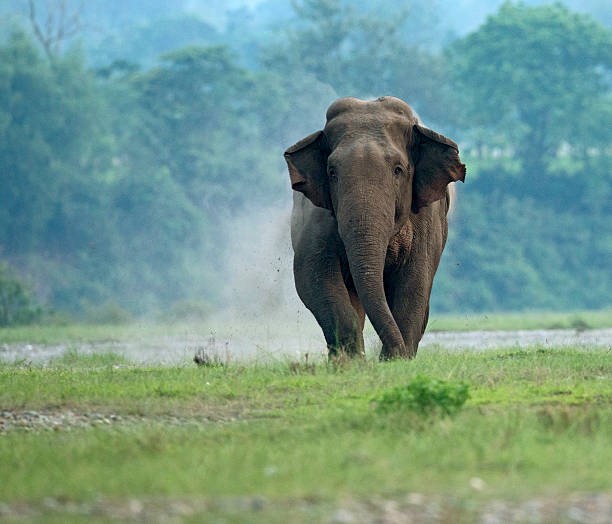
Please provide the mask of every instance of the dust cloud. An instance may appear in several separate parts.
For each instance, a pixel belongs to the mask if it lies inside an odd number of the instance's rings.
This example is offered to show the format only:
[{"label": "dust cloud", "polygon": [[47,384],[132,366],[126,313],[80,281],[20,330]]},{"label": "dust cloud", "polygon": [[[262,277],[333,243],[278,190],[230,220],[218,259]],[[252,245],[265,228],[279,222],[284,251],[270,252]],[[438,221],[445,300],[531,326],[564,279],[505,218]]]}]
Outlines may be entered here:
[{"label": "dust cloud", "polygon": [[292,254],[289,228],[291,209],[289,205],[260,210],[248,211],[235,219],[229,228],[228,244],[226,266],[228,280],[225,286],[223,295],[225,302],[229,304],[229,312],[235,318],[248,318],[271,315],[283,310],[300,307],[292,281]]},{"label": "dust cloud", "polygon": [[225,271],[222,296],[225,307],[213,315],[206,323],[211,331],[211,351],[237,358],[262,356],[267,358],[305,358],[326,353],[326,347],[322,334],[312,315],[301,302],[295,290],[292,271],[293,255],[290,238],[291,195],[287,194],[283,203],[273,207],[246,210],[232,221],[228,228],[227,246],[224,265]]},{"label": "dust cloud", "polygon": [[[270,195],[270,201],[264,205],[255,205],[233,216],[228,225],[225,245],[222,299],[225,307],[213,315],[207,323],[214,334],[216,344],[225,345],[230,353],[245,356],[264,354],[271,356],[282,355],[286,358],[303,358],[307,353],[311,356],[327,354],[326,345],[321,331],[313,316],[300,301],[294,286],[292,269],[293,257],[290,238],[290,221],[292,198],[288,174],[283,162],[275,176],[287,182],[282,194]],[[278,131],[279,147],[278,158],[282,159],[282,150],[323,126],[327,107],[339,96],[332,87],[305,73],[301,73],[293,80],[302,86],[302,92],[293,102],[292,115]]]}]

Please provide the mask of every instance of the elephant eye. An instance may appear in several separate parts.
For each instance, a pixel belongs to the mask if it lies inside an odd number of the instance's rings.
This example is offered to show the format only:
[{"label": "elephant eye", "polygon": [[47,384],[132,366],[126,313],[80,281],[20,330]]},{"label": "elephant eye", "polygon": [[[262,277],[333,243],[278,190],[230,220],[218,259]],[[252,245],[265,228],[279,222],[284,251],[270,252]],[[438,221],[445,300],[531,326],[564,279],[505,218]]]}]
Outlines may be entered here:
[{"label": "elephant eye", "polygon": [[337,179],[337,172],[335,168],[333,167],[328,167],[328,176],[332,179]]},{"label": "elephant eye", "polygon": [[399,165],[395,167],[394,171],[394,175],[398,177],[404,174],[404,168],[400,165]]}]

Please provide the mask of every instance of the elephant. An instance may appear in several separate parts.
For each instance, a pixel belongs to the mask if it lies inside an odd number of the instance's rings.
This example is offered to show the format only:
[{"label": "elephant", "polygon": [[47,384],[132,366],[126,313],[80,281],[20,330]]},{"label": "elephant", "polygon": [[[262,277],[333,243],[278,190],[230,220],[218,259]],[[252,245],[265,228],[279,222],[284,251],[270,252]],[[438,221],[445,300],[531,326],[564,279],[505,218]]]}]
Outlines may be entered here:
[{"label": "elephant", "polygon": [[450,182],[465,181],[466,167],[461,163],[457,143],[423,126],[410,106],[400,99],[388,96],[366,101],[355,98],[339,98],[328,107],[324,128],[311,134],[287,149],[284,154],[293,191],[293,208],[291,218],[291,240],[294,254],[293,267],[295,286],[300,299],[312,313],[323,331],[330,359],[342,356],[361,357],[365,355],[363,332],[366,313],[382,342],[379,360],[414,358],[429,318],[429,302],[433,281],[448,234],[448,213],[451,201]]}]

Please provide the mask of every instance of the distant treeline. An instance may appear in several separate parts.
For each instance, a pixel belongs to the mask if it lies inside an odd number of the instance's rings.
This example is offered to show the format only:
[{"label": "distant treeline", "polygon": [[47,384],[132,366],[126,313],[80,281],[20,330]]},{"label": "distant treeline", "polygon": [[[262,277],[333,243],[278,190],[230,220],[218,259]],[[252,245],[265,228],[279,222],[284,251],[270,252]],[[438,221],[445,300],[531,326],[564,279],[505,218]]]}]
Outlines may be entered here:
[{"label": "distant treeline", "polygon": [[[210,44],[202,33],[197,45],[182,46],[159,57],[153,65],[135,62],[133,56],[95,67],[78,47],[48,46],[27,27],[17,27],[0,48],[0,262],[8,263],[48,308],[84,317],[97,315],[103,305],[139,314],[196,302],[211,308],[222,304],[225,252],[237,248],[227,244],[229,220],[247,209],[271,207],[290,200],[281,152],[297,139],[323,126],[325,107],[336,97],[394,95],[409,101],[428,125],[458,140],[469,171],[465,185],[460,190],[449,241],[434,289],[434,309],[439,312],[533,309],[579,309],[611,306],[612,298],[612,146],[612,32],[585,15],[570,12],[559,4],[535,7],[507,3],[474,32],[436,51],[406,37],[416,22],[411,12],[349,9],[337,0],[302,0],[294,3],[295,24],[263,31],[246,17],[241,46],[216,31]],[[168,38],[167,22],[160,21],[158,30],[147,35]],[[240,34],[239,16],[227,30]],[[143,49],[155,45],[141,35]],[[240,53],[250,42],[248,60]]]}]

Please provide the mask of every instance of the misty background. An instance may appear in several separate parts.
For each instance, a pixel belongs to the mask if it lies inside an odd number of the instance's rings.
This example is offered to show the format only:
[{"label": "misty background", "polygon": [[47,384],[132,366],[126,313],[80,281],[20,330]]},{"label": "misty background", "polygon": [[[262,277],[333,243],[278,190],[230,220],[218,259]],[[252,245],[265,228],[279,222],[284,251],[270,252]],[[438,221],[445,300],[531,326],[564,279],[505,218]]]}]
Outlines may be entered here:
[{"label": "misty background", "polygon": [[35,320],[42,314],[100,322],[152,315],[168,319],[201,318],[221,309],[247,316],[298,307],[292,282],[289,240],[290,187],[282,154],[289,145],[323,126],[326,107],[338,96],[398,96],[412,105],[426,125],[458,141],[468,173],[452,219],[450,236],[432,293],[432,312],[601,309],[612,306],[611,149],[612,137],[612,11],[606,1],[508,2],[481,0],[365,0],[358,3],[341,0],[144,1],[130,0],[0,0],[0,325]]}]

